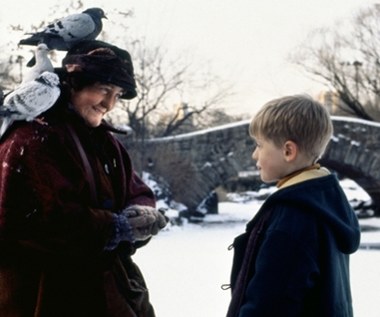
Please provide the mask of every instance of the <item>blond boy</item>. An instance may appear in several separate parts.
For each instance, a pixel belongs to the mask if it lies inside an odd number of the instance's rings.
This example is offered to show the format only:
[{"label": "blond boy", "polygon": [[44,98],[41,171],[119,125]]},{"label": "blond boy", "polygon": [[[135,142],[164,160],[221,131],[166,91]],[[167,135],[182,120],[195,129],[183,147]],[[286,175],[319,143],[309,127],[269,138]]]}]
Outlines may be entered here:
[{"label": "blond boy", "polygon": [[351,297],[349,271],[349,254],[357,250],[360,240],[360,231],[357,219],[344,194],[335,175],[319,165],[318,160],[323,154],[332,135],[333,129],[331,120],[327,111],[322,105],[305,95],[294,95],[273,100],[264,105],[251,122],[249,132],[257,144],[252,156],[260,173],[261,180],[266,183],[277,182],[278,190],[267,199],[253,219],[247,225],[246,232],[234,239],[234,257],[231,276],[232,297],[227,316],[252,317],[268,316],[347,317],[353,316]]}]

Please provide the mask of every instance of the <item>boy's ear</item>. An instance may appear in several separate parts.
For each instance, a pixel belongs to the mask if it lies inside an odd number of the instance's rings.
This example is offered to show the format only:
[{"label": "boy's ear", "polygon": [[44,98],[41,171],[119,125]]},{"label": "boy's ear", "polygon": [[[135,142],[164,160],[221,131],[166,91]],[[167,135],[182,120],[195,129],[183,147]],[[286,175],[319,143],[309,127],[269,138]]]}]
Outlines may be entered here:
[{"label": "boy's ear", "polygon": [[296,159],[298,152],[298,147],[296,143],[292,141],[289,140],[285,142],[283,146],[283,153],[285,160],[285,161],[290,162],[294,161]]}]

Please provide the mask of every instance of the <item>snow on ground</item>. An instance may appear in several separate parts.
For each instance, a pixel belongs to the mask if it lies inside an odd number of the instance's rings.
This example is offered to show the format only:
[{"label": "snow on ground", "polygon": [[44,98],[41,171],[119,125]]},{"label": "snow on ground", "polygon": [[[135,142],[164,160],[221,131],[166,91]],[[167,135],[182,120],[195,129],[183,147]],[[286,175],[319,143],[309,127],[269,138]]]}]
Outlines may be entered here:
[{"label": "snow on ground", "polygon": [[[241,199],[234,202],[224,202],[219,204],[219,215],[206,217],[206,222],[202,224],[186,224],[180,227],[174,226],[154,237],[148,245],[137,252],[134,258],[142,270],[150,290],[151,300],[154,306],[158,317],[218,317],[225,316],[230,298],[230,291],[221,289],[221,284],[228,284],[233,252],[228,250],[228,246],[232,243],[234,237],[243,232],[247,221],[251,218],[261,205],[260,201]],[[351,282],[355,317],[380,317],[380,304],[377,297],[380,292],[380,252],[373,249],[359,249],[351,258]],[[368,227],[379,229],[378,231],[367,231],[362,233],[362,243],[380,243],[380,220],[376,218],[359,220]],[[358,199],[366,195],[355,188],[348,181],[343,187],[350,187],[352,191],[351,195],[356,195]]]},{"label": "snow on ground", "polygon": [[186,224],[182,226],[173,226],[154,237],[150,243],[138,252],[135,257],[146,278],[151,294],[151,299],[157,313],[157,317],[183,317],[191,316],[203,317],[224,316],[229,302],[230,290],[221,290],[221,285],[229,283],[229,274],[232,258],[232,251],[227,250],[234,237],[242,232],[246,223],[260,206],[260,202],[246,204],[240,203],[226,202],[219,205],[219,215],[207,216],[207,221],[202,224]]}]

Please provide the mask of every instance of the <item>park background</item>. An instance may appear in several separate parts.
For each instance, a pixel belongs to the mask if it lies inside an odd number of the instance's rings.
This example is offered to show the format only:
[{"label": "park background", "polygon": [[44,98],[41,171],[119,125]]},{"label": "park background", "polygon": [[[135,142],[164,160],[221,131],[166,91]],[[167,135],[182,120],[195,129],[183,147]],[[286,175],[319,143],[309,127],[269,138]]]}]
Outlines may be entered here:
[{"label": "park background", "polygon": [[[222,0],[139,0],[121,1],[70,1],[70,13],[90,7],[102,7],[109,18],[103,22],[106,38],[116,38],[115,44],[127,47],[140,39],[146,45],[160,48],[168,60],[185,60],[195,74],[212,74],[232,92],[217,106],[224,112],[242,119],[249,119],[262,104],[270,99],[287,94],[306,93],[315,96],[327,87],[311,77],[298,65],[289,60],[289,56],[298,50],[300,44],[306,42],[310,33],[317,28],[330,28],[352,17],[359,9],[376,7],[377,1],[353,0],[286,0],[282,1]],[[224,315],[229,301],[229,292],[220,290],[220,285],[228,282],[232,254],[227,249],[235,236],[243,231],[246,222],[255,214],[261,203],[258,199],[242,200],[240,193],[218,203],[219,215],[207,215],[200,225],[185,222],[180,226],[171,225],[134,256],[145,273],[158,316],[188,316],[213,317]],[[5,1],[0,12],[1,44],[1,62],[6,61],[8,55],[22,54],[26,59],[32,54],[31,49],[15,45],[25,33],[45,21],[51,22],[62,16],[65,5],[60,1],[35,0],[32,4],[29,0]],[[380,317],[380,306],[377,299],[380,289],[378,264],[380,255],[376,250],[362,248],[352,256],[352,281],[355,315],[359,317]],[[181,90],[171,95],[167,101],[171,106],[178,103],[197,103],[203,96],[201,91]],[[363,232],[363,243],[378,243],[380,239],[378,232],[380,225],[377,218],[361,219],[362,226],[372,228],[371,232]],[[365,201],[369,199],[355,184],[351,184],[347,193],[350,199],[358,198]],[[118,24],[124,24],[123,33],[113,27]],[[175,68],[175,63],[169,63],[165,66]],[[22,72],[26,71],[25,63],[22,63]],[[9,85],[1,88],[13,88]]]}]

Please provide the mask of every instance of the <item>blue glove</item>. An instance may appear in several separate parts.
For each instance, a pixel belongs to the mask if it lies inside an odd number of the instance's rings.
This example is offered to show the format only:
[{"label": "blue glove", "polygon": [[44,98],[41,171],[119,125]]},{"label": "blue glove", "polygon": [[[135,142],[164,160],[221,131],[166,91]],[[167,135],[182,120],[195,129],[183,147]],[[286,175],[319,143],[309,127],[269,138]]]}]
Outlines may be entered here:
[{"label": "blue glove", "polygon": [[112,237],[104,249],[109,250],[113,250],[122,241],[127,241],[132,242],[145,240],[158,233],[161,229],[165,227],[169,219],[161,212],[152,207],[148,206],[133,205],[126,208],[119,214],[113,214],[114,232]]},{"label": "blue glove", "polygon": [[135,240],[145,240],[158,233],[161,229],[165,227],[168,221],[168,217],[165,217],[163,213],[152,207],[148,206],[133,205],[129,207],[122,211],[122,215],[127,216],[129,223],[132,228],[132,230]]}]

